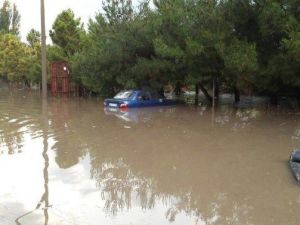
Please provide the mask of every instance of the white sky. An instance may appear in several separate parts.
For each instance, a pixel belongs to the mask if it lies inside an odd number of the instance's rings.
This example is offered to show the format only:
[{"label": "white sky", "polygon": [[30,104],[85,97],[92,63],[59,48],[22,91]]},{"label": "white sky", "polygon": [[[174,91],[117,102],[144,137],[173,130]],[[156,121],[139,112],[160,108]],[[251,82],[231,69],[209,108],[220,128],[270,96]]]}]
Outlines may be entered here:
[{"label": "white sky", "polygon": [[[51,42],[48,31],[50,30],[55,19],[60,12],[66,9],[71,8],[75,14],[76,18],[80,17],[82,22],[87,23],[90,18],[94,18],[96,12],[100,11],[102,7],[102,0],[45,0],[46,21],[47,39],[47,43]],[[16,3],[18,9],[21,15],[21,36],[23,41],[26,41],[26,36],[30,29],[40,30],[40,0],[10,0],[11,3]],[[4,0],[0,0],[0,6],[1,8]],[[133,0],[134,3],[138,2],[138,0]]]}]

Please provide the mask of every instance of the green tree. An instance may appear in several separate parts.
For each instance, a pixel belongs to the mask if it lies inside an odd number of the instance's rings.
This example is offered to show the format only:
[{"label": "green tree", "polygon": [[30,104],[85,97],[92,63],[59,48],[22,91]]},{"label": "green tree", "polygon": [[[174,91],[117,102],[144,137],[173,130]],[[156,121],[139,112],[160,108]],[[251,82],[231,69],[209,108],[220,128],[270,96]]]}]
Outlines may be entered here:
[{"label": "green tree", "polygon": [[58,15],[52,27],[52,30],[50,30],[50,36],[54,44],[55,44],[62,48],[66,56],[69,57],[71,56],[80,50],[81,42],[81,37],[83,34],[84,30],[79,18],[76,19],[74,14],[72,10],[70,9],[64,11]]},{"label": "green tree", "polygon": [[28,52],[28,56],[31,62],[29,66],[29,69],[27,74],[26,75],[27,82],[31,84],[29,85],[35,84],[39,84],[41,81],[41,72],[42,74],[41,67],[41,62],[40,58],[41,54],[41,36],[39,32],[33,29],[31,29],[27,35],[27,41],[29,45]]},{"label": "green tree", "polygon": [[237,0],[229,0],[224,3],[225,18],[232,24],[234,37],[238,38],[241,41],[246,41],[251,45],[255,45],[257,54],[257,63],[258,65],[252,86],[257,93],[270,95],[275,104],[278,94],[288,94],[291,90],[296,88],[297,80],[295,75],[297,70],[292,58],[290,48],[287,47],[288,43],[294,43],[295,34],[299,23],[297,11],[299,4],[298,0],[277,1],[273,0],[269,1],[259,0],[255,1],[245,0],[241,1]]},{"label": "green tree", "polygon": [[34,29],[31,29],[27,35],[26,40],[27,38],[27,41],[31,47],[33,47],[39,44],[40,44],[41,39],[41,35],[40,32]]},{"label": "green tree", "polygon": [[234,91],[235,97],[235,101],[237,104],[240,100],[240,90],[246,90],[252,87],[255,79],[255,73],[257,69],[258,64],[257,63],[257,54],[255,45],[244,41],[234,40],[225,50],[224,58],[224,62],[225,68],[224,72],[226,75],[225,77],[227,86]]},{"label": "green tree", "polygon": [[300,70],[299,61],[300,53],[300,24],[293,17],[289,23],[287,32],[287,36],[281,40],[280,47],[277,54],[274,54],[267,64],[268,65],[261,70],[261,76],[257,78],[256,84],[260,90],[264,91],[263,94],[267,94],[271,96],[272,101],[276,104],[278,99],[278,95],[290,95],[299,97],[300,85],[300,76],[299,78]]},{"label": "green tree", "polygon": [[107,0],[103,1],[103,9],[105,12],[105,16],[108,22],[111,26],[116,26],[121,25],[129,21],[133,18],[133,14],[132,1],[130,0]]},{"label": "green tree", "polygon": [[29,51],[26,45],[19,40],[17,36],[9,34],[0,35],[0,75],[6,77],[10,82],[26,81],[26,74],[28,74],[29,67],[30,63],[30,57],[28,57]]},{"label": "green tree", "polygon": [[79,54],[75,56],[72,66],[77,78],[81,80],[84,85],[91,88],[91,90],[105,95],[114,93],[123,88],[130,88],[139,87],[146,84],[152,74],[146,67],[146,63],[151,59],[154,53],[151,36],[151,32],[149,28],[149,22],[146,18],[146,10],[150,11],[146,4],[143,5],[143,13],[141,10],[134,12],[132,6],[131,1],[111,1],[107,0],[104,5],[104,13],[96,16],[95,20],[90,21],[89,28],[89,34],[85,46]]},{"label": "green tree", "polygon": [[52,62],[55,61],[68,61],[69,59],[65,54],[65,53],[62,48],[56,45],[48,45],[47,48],[47,57],[48,61]]},{"label": "green tree", "polygon": [[10,32],[16,35],[19,35],[20,25],[21,16],[18,10],[17,11],[17,7],[16,4],[13,4],[12,13],[11,23]]},{"label": "green tree", "polygon": [[2,7],[0,10],[0,31],[5,32],[3,33],[8,33],[10,31],[10,27],[12,15],[11,10],[11,5],[9,1],[8,0],[4,0]]},{"label": "green tree", "polygon": [[196,101],[197,103],[198,89],[199,87],[204,94],[209,102],[213,101],[208,89],[213,79],[220,78],[224,66],[222,57],[226,39],[230,33],[230,28],[227,23],[223,19],[221,8],[217,1],[188,1],[178,0],[174,1],[166,0],[157,0],[153,2],[157,8],[158,24],[159,24],[158,35],[154,43],[156,53],[161,59],[169,61],[172,65],[169,72],[170,78],[173,82],[178,83],[192,84],[196,86]]},{"label": "green tree", "polygon": [[131,0],[105,0],[103,4],[103,11],[90,21],[87,33],[83,33],[80,20],[76,19],[72,11],[68,10],[59,15],[53,26],[51,35],[54,45],[49,47],[49,57],[54,60],[67,60],[71,63],[73,79],[95,92],[103,94],[111,94],[123,88],[139,88],[145,86],[149,86],[160,89],[167,84],[174,86],[187,85],[194,85],[197,94],[199,89],[203,92],[208,101],[212,101],[212,83],[216,84],[215,92],[216,96],[220,87],[224,90],[234,92],[238,102],[240,93],[246,94],[250,90],[258,94],[271,95],[288,94],[292,92],[298,95],[300,85],[299,72],[299,0],[290,0],[282,1],[272,0],[268,1],[234,0],[209,1],[201,0],[153,0],[154,7],[149,7],[149,2],[144,1],[137,7],[133,7]]},{"label": "green tree", "polygon": [[19,36],[20,22],[21,17],[16,5],[17,4],[13,4],[12,8],[11,5],[9,1],[7,0],[5,0],[3,3],[2,7],[0,10],[0,31],[4,33],[11,33]]}]

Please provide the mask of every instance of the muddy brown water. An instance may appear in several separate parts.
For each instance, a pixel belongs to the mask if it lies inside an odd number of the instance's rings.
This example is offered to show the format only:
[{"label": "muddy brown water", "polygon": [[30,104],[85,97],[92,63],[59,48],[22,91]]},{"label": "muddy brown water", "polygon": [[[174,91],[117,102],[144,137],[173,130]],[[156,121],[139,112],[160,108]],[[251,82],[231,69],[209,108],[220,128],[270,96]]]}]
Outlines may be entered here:
[{"label": "muddy brown water", "polygon": [[0,102],[0,225],[96,225],[100,224],[115,225],[188,225],[217,224],[266,225],[270,224],[297,225],[300,220],[300,186],[295,182],[287,163],[288,158],[292,150],[300,146],[300,115],[297,110],[273,109],[265,107],[236,109],[224,106],[214,111],[205,107],[196,108],[185,106],[137,109],[125,112],[103,111],[102,101],[93,99],[53,98],[43,105],[41,99],[35,94],[13,94],[1,93]]}]

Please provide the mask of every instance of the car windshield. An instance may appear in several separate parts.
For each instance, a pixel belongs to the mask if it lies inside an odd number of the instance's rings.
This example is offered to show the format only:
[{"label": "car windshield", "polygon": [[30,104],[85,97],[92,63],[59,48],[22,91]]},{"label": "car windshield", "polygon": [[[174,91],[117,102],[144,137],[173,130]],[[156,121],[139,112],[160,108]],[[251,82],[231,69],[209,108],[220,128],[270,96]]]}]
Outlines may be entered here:
[{"label": "car windshield", "polygon": [[133,91],[123,91],[119,92],[114,98],[117,99],[126,99],[130,98],[133,93]]}]

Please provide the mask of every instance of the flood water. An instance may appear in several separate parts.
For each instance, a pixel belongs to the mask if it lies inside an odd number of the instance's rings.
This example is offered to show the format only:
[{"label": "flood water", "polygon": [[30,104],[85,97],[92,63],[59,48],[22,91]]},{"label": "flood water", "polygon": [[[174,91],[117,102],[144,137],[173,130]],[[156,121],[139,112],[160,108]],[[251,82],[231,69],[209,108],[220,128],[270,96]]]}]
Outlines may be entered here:
[{"label": "flood water", "polygon": [[300,223],[300,189],[289,169],[287,161],[292,150],[300,146],[300,115],[297,110],[273,109],[264,107],[236,109],[224,106],[214,111],[205,107],[193,107],[185,106],[139,109],[124,112],[104,111],[102,101],[94,99],[53,98],[43,105],[40,97],[35,94],[9,94],[7,92],[0,95],[0,225],[161,225],[242,224],[266,225],[271,224],[295,225]]}]

